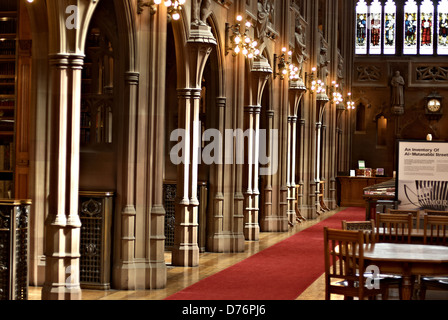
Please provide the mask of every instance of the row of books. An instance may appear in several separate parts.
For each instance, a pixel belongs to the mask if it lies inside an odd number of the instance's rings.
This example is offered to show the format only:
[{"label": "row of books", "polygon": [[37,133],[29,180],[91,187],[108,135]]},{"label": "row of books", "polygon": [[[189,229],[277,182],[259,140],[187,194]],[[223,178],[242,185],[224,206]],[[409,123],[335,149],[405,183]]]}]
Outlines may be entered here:
[{"label": "row of books", "polygon": [[0,11],[17,11],[18,5],[18,1],[16,0],[1,0],[0,3]]},{"label": "row of books", "polygon": [[0,180],[0,199],[11,199],[12,189],[12,180]]},{"label": "row of books", "polygon": [[0,99],[0,107],[14,107],[15,105],[15,101],[10,99]]},{"label": "row of books", "polygon": [[15,40],[3,40],[5,41],[0,41],[0,55],[15,55],[16,51],[16,44]]},{"label": "row of books", "polygon": [[10,143],[8,144],[4,144],[0,145],[0,170],[4,170],[8,171],[9,170],[13,170],[14,166],[13,165],[14,143]]},{"label": "row of books", "polygon": [[14,18],[1,18],[0,21],[0,34],[15,34],[17,30],[17,20]]},{"label": "row of books", "polygon": [[1,62],[0,65],[0,75],[7,76],[11,76],[15,75],[16,68],[15,63],[15,62]]}]

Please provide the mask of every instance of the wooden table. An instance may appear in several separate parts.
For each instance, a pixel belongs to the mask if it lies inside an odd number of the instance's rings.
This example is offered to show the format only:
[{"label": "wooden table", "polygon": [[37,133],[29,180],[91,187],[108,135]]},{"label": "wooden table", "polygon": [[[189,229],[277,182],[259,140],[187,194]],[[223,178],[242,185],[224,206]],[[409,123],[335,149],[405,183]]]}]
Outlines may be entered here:
[{"label": "wooden table", "polygon": [[412,295],[412,277],[419,275],[448,275],[448,247],[442,246],[408,244],[386,243],[377,243],[373,244],[365,245],[364,253],[365,263],[366,266],[371,265],[377,266],[382,274],[395,274],[403,276],[402,291],[402,300],[410,300]]}]

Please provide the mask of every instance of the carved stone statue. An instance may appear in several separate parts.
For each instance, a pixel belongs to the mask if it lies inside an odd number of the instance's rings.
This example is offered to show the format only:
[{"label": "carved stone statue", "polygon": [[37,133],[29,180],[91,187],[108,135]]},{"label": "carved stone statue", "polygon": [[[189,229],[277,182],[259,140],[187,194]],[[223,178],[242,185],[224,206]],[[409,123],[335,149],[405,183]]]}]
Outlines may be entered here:
[{"label": "carved stone statue", "polygon": [[303,80],[303,63],[308,60],[309,56],[306,52],[306,41],[305,34],[303,30],[303,27],[300,22],[300,18],[299,15],[296,19],[295,38],[295,49],[296,57],[298,64],[299,71],[298,73],[300,78]]},{"label": "carved stone statue", "polygon": [[343,73],[344,67],[344,59],[341,54],[339,50],[338,53],[338,68],[337,73],[338,79],[343,79],[344,77]]},{"label": "carved stone statue", "polygon": [[206,21],[209,16],[210,16],[211,12],[210,8],[211,4],[211,0],[192,0],[192,24],[195,25],[206,25]]},{"label": "carved stone statue", "polygon": [[324,43],[323,36],[321,33],[321,44],[319,60],[319,78],[325,83],[326,83],[329,72],[328,68],[330,61],[328,60],[327,53],[327,48]]},{"label": "carved stone statue", "polygon": [[258,0],[258,11],[257,15],[258,21],[256,29],[256,33],[258,41],[261,43],[263,42],[267,32],[267,26],[273,15],[274,9],[273,1],[271,0]]},{"label": "carved stone statue", "polygon": [[392,107],[404,107],[404,88],[405,82],[399,71],[396,71],[391,81],[392,91],[392,99],[391,103]]}]

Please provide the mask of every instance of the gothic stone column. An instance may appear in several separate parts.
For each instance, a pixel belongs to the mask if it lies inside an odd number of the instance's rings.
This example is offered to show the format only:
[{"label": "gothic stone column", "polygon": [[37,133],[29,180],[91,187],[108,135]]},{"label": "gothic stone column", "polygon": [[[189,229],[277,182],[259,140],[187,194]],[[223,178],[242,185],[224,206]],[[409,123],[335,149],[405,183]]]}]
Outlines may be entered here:
[{"label": "gothic stone column", "polygon": [[45,281],[42,292],[42,298],[50,300],[76,300],[81,299],[81,293],[79,281],[79,264],[80,252],[79,247],[81,223],[78,214],[79,165],[80,123],[81,72],[83,63],[83,57],[79,55],[61,54],[50,55],[51,89],[51,133],[52,140],[50,148],[51,158],[49,208],[49,214],[46,220],[45,254],[46,258]]},{"label": "gothic stone column", "polygon": [[245,107],[246,121],[246,129],[248,133],[248,147],[245,167],[246,169],[246,189],[244,193],[244,231],[245,239],[249,241],[258,241],[260,228],[259,225],[259,188],[258,184],[259,174],[259,154],[260,132],[260,116],[262,95],[269,76],[273,73],[266,59],[263,58],[254,60],[252,65],[249,90],[251,90],[249,105]]},{"label": "gothic stone column", "polygon": [[179,129],[184,130],[185,135],[183,143],[184,156],[178,167],[177,197],[175,207],[175,236],[172,254],[172,265],[194,267],[199,265],[198,228],[198,210],[199,202],[197,196],[197,187],[199,155],[198,153],[201,135],[199,117],[202,75],[206,64],[213,47],[216,43],[209,26],[192,24],[190,31],[190,37],[186,44],[186,49],[184,53],[188,60],[183,81],[184,88],[178,90],[179,102]]},{"label": "gothic stone column", "polygon": [[296,170],[297,130],[297,121],[298,107],[306,88],[304,84],[300,81],[291,81],[289,89],[289,100],[288,131],[288,143],[287,166],[288,206],[288,220],[290,225],[294,225],[296,221],[296,214],[295,210],[296,206],[296,182],[295,178],[296,174]]}]

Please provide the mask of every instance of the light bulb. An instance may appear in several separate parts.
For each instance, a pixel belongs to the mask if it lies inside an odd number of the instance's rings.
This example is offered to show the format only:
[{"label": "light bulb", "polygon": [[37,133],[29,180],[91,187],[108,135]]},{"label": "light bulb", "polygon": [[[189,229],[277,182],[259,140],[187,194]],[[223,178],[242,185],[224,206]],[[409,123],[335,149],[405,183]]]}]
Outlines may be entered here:
[{"label": "light bulb", "polygon": [[241,42],[241,38],[238,36],[237,35],[234,39],[235,44],[239,44]]},{"label": "light bulb", "polygon": [[160,0],[154,0],[154,3],[157,5],[161,4],[162,1]]},{"label": "light bulb", "polygon": [[239,14],[236,18],[237,21],[241,22],[243,19],[244,18],[240,15]]},{"label": "light bulb", "polygon": [[240,51],[240,49],[237,45],[234,50],[237,55]]},{"label": "light bulb", "polygon": [[180,18],[180,14],[176,12],[176,13],[173,14],[172,17],[174,20],[179,20]]}]

